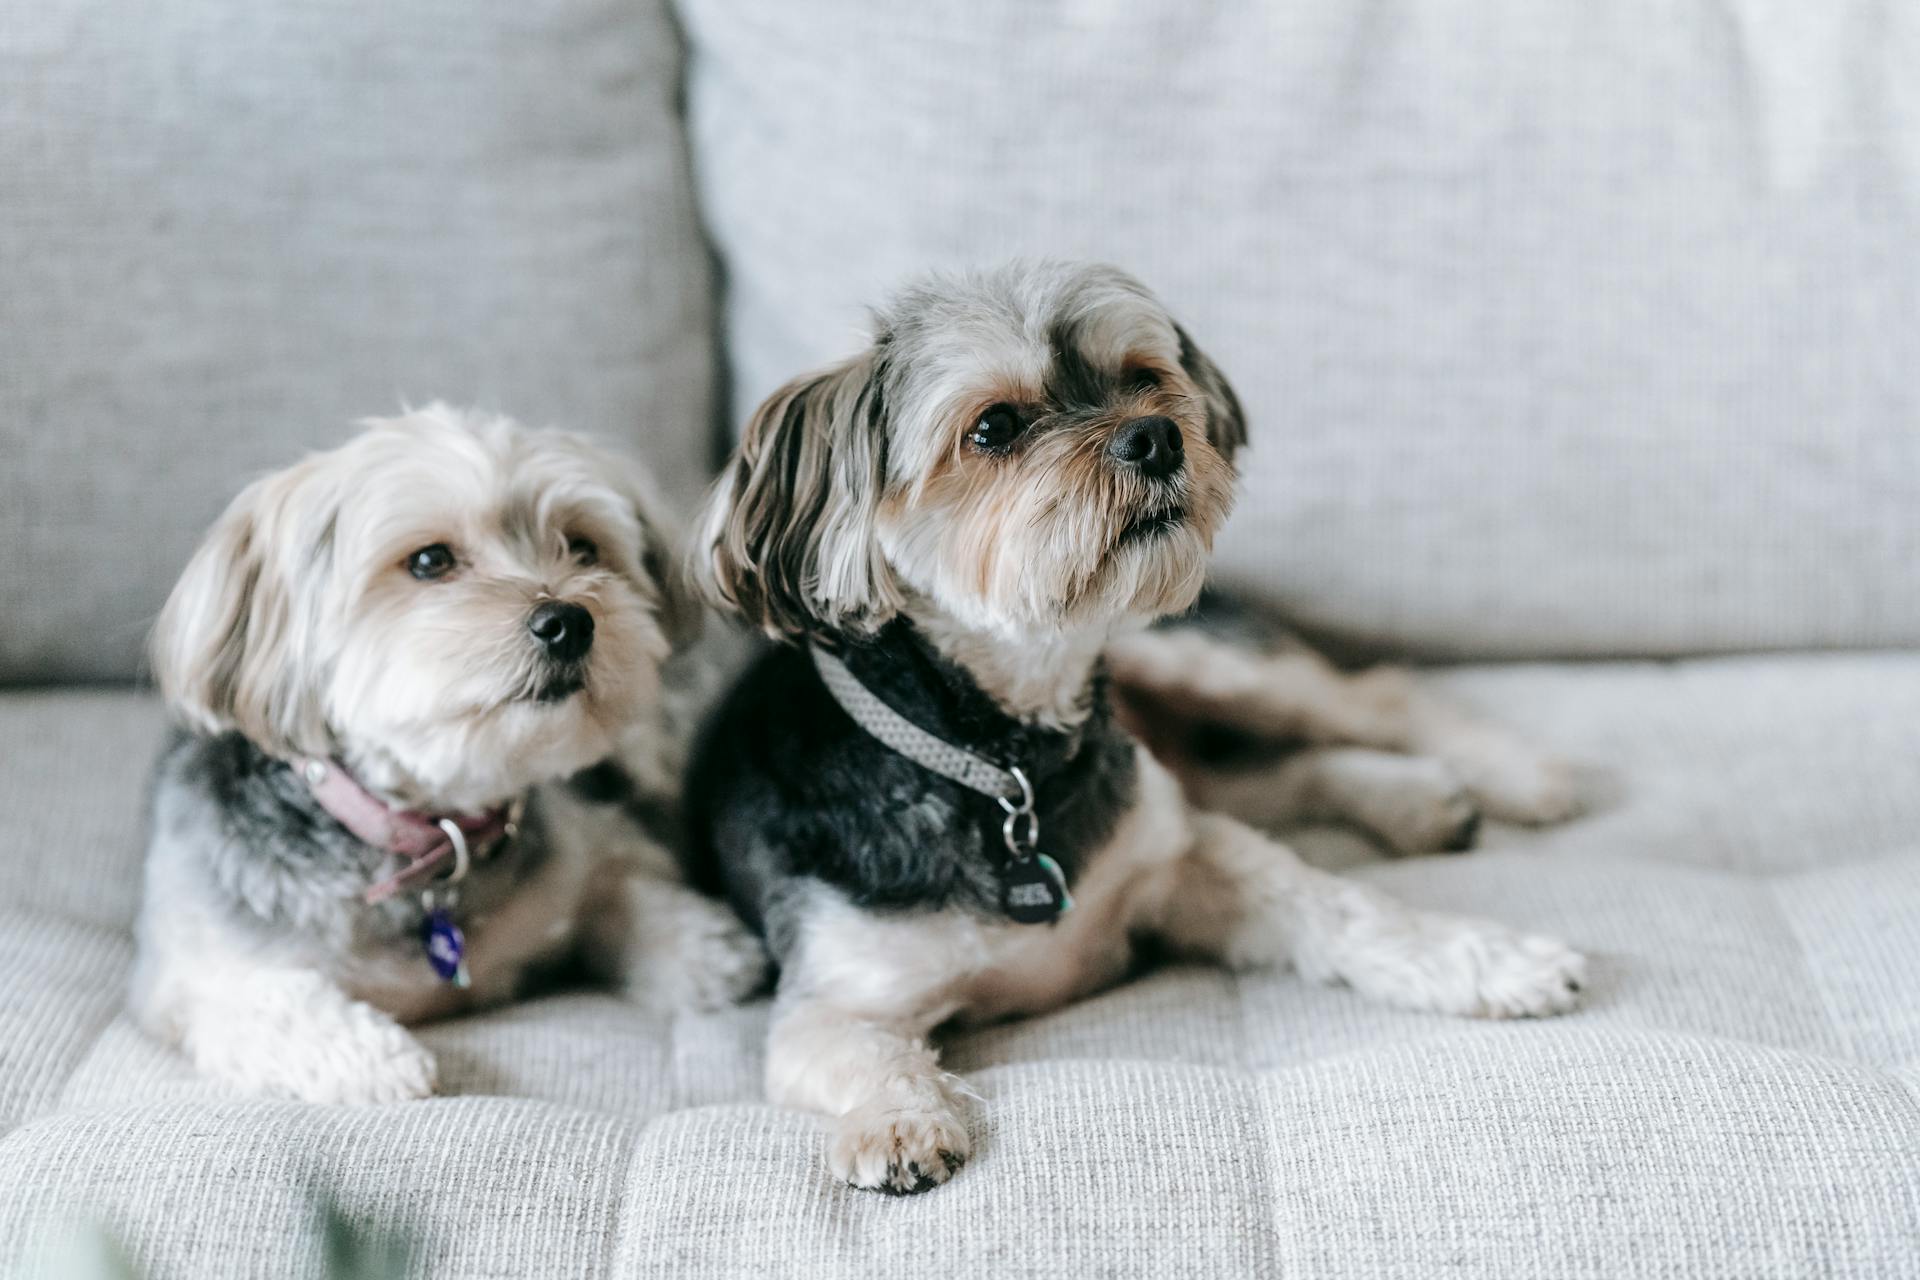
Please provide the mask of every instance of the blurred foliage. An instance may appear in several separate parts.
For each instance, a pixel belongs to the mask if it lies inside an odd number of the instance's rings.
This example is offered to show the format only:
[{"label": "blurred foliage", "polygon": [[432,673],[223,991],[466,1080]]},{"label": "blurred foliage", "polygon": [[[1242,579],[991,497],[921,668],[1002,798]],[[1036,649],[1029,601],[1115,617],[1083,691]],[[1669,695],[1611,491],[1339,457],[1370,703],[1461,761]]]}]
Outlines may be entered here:
[{"label": "blurred foliage", "polygon": [[[315,1275],[320,1280],[401,1280],[406,1274],[412,1244],[403,1233],[373,1231],[356,1226],[331,1203],[319,1209],[319,1231],[323,1266]],[[95,1225],[77,1230],[38,1269],[22,1274],[38,1280],[145,1280],[112,1233]],[[288,1275],[298,1274],[290,1264]]]}]

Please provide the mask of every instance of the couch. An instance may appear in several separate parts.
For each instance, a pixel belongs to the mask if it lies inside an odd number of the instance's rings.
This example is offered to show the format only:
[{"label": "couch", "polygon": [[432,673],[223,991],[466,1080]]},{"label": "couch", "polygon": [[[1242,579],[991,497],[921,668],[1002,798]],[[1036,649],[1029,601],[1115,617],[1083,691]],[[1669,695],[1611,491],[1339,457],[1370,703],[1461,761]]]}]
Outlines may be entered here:
[{"label": "couch", "polygon": [[[414,0],[402,5],[10,0],[0,7],[0,1186],[0,1273],[35,1274],[81,1223],[104,1228],[143,1277],[319,1275],[327,1200],[360,1232],[403,1239],[412,1274],[467,1277],[1018,1275],[1186,1276],[1920,1276],[1920,532],[1920,19],[1894,2],[1661,4],[1010,0],[879,6],[844,0]],[[866,302],[912,271],[1017,255],[1106,256],[1147,278],[1232,376],[1254,422],[1240,509],[1220,545],[1219,572],[1350,656],[1426,663],[1436,686],[1582,763],[1592,812],[1552,830],[1490,829],[1470,856],[1388,861],[1343,831],[1300,832],[1309,855],[1424,904],[1506,918],[1568,937],[1594,957],[1587,1006],[1557,1021],[1481,1025],[1392,1012],[1285,976],[1172,967],[1052,1016],[953,1037],[947,1052],[975,1089],[976,1158],[947,1188],[905,1200],[851,1192],[825,1174],[814,1121],[759,1100],[764,1005],[662,1020],[578,991],[428,1028],[445,1096],[396,1108],[322,1108],[225,1096],[133,1030],[122,1010],[142,841],[144,775],[165,720],[142,680],[141,638],[195,537],[243,480],[404,401],[446,397],[591,431],[639,451],[686,508],[730,429],[779,380],[853,348]]]}]

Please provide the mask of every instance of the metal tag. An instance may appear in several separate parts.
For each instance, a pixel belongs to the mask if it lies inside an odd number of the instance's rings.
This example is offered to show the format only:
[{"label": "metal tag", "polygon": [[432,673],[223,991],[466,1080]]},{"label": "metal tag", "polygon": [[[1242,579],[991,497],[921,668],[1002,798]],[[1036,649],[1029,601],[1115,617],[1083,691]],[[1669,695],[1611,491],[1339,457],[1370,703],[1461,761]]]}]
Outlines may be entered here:
[{"label": "metal tag", "polygon": [[1037,849],[1040,827],[1035,805],[1035,792],[1023,769],[1013,766],[1009,771],[1019,787],[1019,796],[997,797],[1005,816],[1001,831],[1010,859],[1001,872],[1003,908],[1015,922],[1023,924],[1047,924],[1073,908],[1064,873],[1057,862]]},{"label": "metal tag", "polygon": [[1049,924],[1073,908],[1063,872],[1057,862],[1046,854],[1035,851],[1030,856],[1010,862],[1002,872],[1003,906],[1009,917],[1019,924]]}]

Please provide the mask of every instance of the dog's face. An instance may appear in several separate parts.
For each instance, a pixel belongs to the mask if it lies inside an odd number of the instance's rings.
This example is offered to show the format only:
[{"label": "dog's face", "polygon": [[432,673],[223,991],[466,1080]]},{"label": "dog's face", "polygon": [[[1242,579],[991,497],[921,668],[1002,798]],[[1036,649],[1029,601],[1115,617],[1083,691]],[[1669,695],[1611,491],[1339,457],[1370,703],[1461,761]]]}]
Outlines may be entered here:
[{"label": "dog's face", "polygon": [[577,439],[435,407],[376,423],[341,448],[311,457],[246,489],[213,528],[172,594],[156,630],[153,661],[164,694],[191,721],[210,732],[236,729],[275,755],[342,755],[378,784],[436,806],[479,807],[602,758],[658,691],[658,666],[696,612],[675,585],[670,551],[641,491],[619,462]]},{"label": "dog's face", "polygon": [[790,383],[760,408],[709,501],[695,567],[718,599],[776,635],[868,629],[922,599],[968,628],[1017,638],[1158,616],[1189,606],[1201,586],[1208,551],[1233,497],[1232,453],[1245,436],[1241,410],[1226,380],[1142,285],[1112,267],[1050,263],[909,288],[881,317],[872,349],[842,366]]}]

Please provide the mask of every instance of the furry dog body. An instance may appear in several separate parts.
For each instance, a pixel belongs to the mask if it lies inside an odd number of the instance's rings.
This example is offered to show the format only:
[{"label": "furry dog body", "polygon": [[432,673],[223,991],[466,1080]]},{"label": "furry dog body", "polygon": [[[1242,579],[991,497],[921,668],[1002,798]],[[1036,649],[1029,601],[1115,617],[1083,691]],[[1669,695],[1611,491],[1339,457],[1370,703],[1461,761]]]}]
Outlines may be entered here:
[{"label": "furry dog body", "polygon": [[[1003,813],[993,800],[936,775],[880,743],[842,713],[801,649],[781,648],[764,657],[731,693],[709,730],[715,740],[747,745],[745,752],[703,751],[689,783],[688,807],[713,829],[712,844],[740,850],[742,857],[699,863],[703,875],[725,874],[724,882],[702,886],[725,890],[743,916],[767,937],[776,955],[789,954],[814,903],[764,891],[766,886],[804,881],[843,897],[853,906],[880,911],[954,910],[991,917],[999,912]],[[874,635],[847,642],[841,657],[864,684],[916,724],[996,758],[1022,761],[1034,784],[1046,850],[1072,877],[1093,859],[1137,800],[1133,742],[1115,722],[1104,696],[1091,699],[1086,715],[1069,729],[1036,725],[1010,716],[906,620],[896,618]],[[797,806],[752,781],[763,774],[807,780],[807,803]],[[781,726],[773,736],[763,732],[770,720]]]},{"label": "furry dog body", "polygon": [[[424,1095],[435,1086],[434,1059],[401,1025],[509,999],[547,968],[581,965],[643,1002],[673,1006],[723,1001],[757,984],[761,951],[722,908],[680,884],[674,858],[641,818],[676,792],[685,709],[663,690],[662,667],[695,606],[680,593],[650,500],[621,464],[580,440],[436,407],[373,425],[350,443],[251,485],[218,522],[177,585],[156,630],[154,657],[163,692],[186,727],[162,753],[131,1002],[139,1020],[207,1073],[248,1090],[320,1101],[379,1101]],[[431,866],[369,833],[370,827],[444,834]],[[429,964],[428,941],[446,949],[447,977]]]},{"label": "furry dog body", "polygon": [[[1243,434],[1239,405],[1221,373],[1138,282],[1111,268],[1046,264],[917,286],[880,316],[874,345],[857,359],[789,385],[758,413],[710,500],[696,563],[716,599],[777,636],[830,651],[888,712],[862,720],[801,649],[774,653],[740,685],[709,731],[692,776],[699,856],[769,940],[782,968],[766,1071],[771,1098],[830,1116],[829,1166],[853,1185],[904,1193],[942,1183],[971,1151],[956,1080],[942,1071],[927,1035],[940,1024],[1041,1012],[1120,979],[1139,939],[1232,965],[1283,964],[1408,1008],[1488,1016],[1548,1014],[1572,1007],[1584,962],[1561,944],[1485,922],[1422,913],[1303,864],[1286,847],[1235,819],[1193,808],[1174,775],[1117,725],[1108,699],[1102,654],[1126,645],[1136,679],[1183,641],[1144,632],[1151,620],[1186,609],[1198,594],[1212,537],[1231,505],[1231,457]],[[945,776],[881,741],[887,714],[1030,779],[1040,850],[1054,857],[1071,889],[1073,909],[1037,925],[1009,919],[1007,878],[1020,859],[1013,804]],[[1167,702],[1202,703],[1213,692],[1177,663]]]}]

